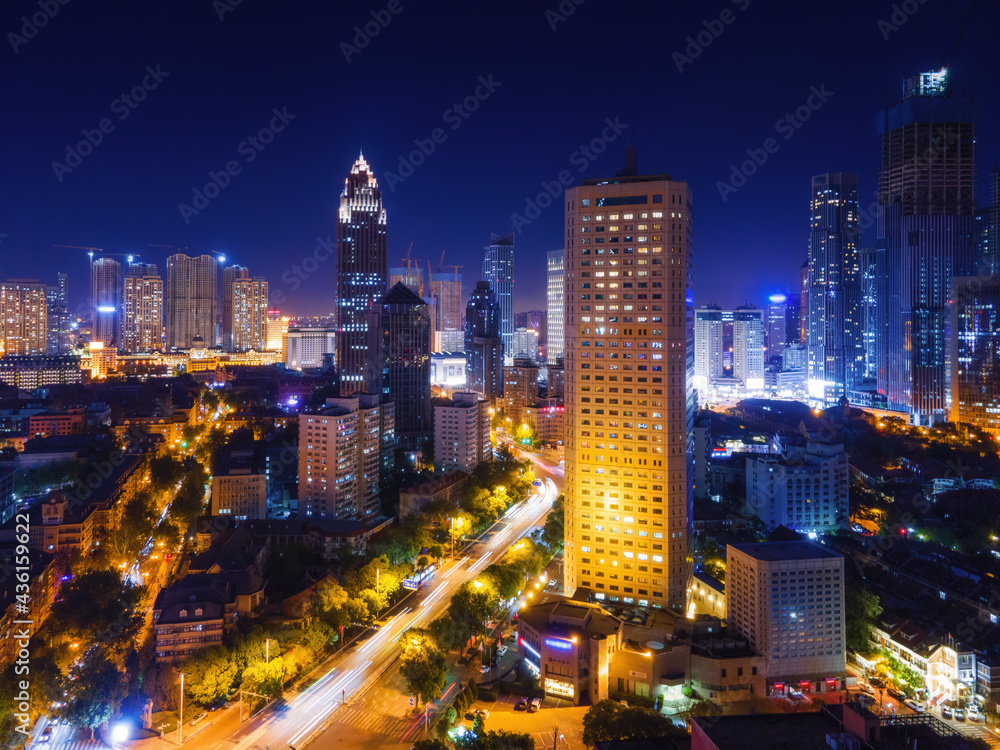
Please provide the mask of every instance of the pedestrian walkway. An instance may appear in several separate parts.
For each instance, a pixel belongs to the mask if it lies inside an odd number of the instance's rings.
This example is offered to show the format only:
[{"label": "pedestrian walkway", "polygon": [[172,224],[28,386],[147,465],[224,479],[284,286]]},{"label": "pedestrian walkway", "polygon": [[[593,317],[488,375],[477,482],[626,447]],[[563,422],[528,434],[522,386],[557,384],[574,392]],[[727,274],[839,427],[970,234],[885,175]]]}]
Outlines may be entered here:
[{"label": "pedestrian walkway", "polygon": [[403,719],[396,716],[388,716],[364,708],[352,706],[342,706],[333,713],[331,724],[341,724],[388,736],[398,737],[407,730],[413,723],[413,719]]}]

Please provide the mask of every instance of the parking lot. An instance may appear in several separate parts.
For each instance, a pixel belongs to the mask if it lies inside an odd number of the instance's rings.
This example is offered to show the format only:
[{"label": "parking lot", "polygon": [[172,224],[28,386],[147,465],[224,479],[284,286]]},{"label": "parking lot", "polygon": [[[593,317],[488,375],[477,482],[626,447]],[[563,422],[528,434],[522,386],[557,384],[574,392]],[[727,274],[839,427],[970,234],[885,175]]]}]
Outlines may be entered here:
[{"label": "parking lot", "polygon": [[[586,750],[581,738],[583,717],[587,710],[587,706],[573,707],[569,702],[548,697],[543,700],[541,708],[537,712],[529,713],[523,709],[515,711],[514,707],[519,698],[515,696],[500,696],[499,700],[494,703],[477,702],[472,709],[487,708],[490,712],[489,718],[485,720],[485,726],[488,731],[506,730],[511,732],[531,734],[538,748],[551,748],[556,747],[560,750]],[[559,745],[554,745],[556,732],[560,737]]]}]

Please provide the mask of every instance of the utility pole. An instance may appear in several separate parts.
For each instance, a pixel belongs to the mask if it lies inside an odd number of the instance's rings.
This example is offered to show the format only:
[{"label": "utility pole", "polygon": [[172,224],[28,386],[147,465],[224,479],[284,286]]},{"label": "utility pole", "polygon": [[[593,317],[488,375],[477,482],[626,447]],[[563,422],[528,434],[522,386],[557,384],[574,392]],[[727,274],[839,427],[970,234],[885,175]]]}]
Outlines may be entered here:
[{"label": "utility pole", "polygon": [[178,745],[183,744],[183,715],[184,693],[184,681],[185,673],[180,673],[181,680],[180,701],[180,716],[178,730],[179,734]]}]

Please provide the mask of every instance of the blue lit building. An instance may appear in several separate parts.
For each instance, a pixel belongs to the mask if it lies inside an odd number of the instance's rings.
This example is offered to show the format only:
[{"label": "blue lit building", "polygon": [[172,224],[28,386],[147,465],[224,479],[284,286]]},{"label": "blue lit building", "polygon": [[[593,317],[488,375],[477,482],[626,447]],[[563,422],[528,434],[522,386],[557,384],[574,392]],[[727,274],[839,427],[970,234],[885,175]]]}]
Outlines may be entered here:
[{"label": "blue lit building", "polygon": [[491,233],[491,244],[484,249],[483,278],[489,283],[489,287],[495,296],[499,311],[499,330],[504,349],[504,356],[511,364],[516,353],[514,337],[515,327],[514,286],[514,234],[503,236]]},{"label": "blue lit building", "polygon": [[469,389],[479,392],[488,402],[503,395],[504,344],[499,334],[501,313],[495,296],[488,281],[480,281],[471,295],[466,310],[465,348],[467,381]]},{"label": "blue lit building", "polygon": [[379,363],[369,349],[368,330],[369,316],[375,304],[386,291],[388,273],[386,216],[376,178],[363,156],[359,155],[348,176],[341,196],[337,227],[337,248],[335,290],[336,300],[337,364],[340,374],[341,395],[345,397],[356,393],[375,392]]}]

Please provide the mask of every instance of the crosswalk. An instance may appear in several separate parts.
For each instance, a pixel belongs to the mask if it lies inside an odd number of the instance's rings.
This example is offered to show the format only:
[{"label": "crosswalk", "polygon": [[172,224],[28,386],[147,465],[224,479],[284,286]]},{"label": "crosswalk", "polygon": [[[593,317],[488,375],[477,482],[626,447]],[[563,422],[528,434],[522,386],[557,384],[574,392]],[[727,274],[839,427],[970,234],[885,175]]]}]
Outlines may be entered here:
[{"label": "crosswalk", "polygon": [[30,747],[35,748],[39,748],[43,747],[47,750],[97,750],[106,746],[99,740],[89,740],[91,739],[77,740],[71,738],[61,742],[43,745],[37,742]]},{"label": "crosswalk", "polygon": [[359,707],[351,706],[343,706],[334,713],[331,721],[335,724],[342,724],[388,736],[399,736],[411,727],[413,719],[402,719],[396,716],[389,716]]}]

